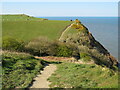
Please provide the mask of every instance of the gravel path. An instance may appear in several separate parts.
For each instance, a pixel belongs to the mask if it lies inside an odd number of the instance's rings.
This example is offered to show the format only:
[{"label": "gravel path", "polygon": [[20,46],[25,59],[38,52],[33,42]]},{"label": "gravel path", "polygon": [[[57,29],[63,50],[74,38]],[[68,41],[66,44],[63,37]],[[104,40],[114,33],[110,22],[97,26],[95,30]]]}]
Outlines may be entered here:
[{"label": "gravel path", "polygon": [[65,32],[67,32],[69,29],[69,27],[70,29],[72,24],[70,24],[62,33],[59,39],[60,42],[63,38],[62,38]]},{"label": "gravel path", "polygon": [[50,64],[46,66],[43,71],[40,72],[42,73],[35,78],[33,79],[35,80],[31,86],[30,88],[49,88],[49,84],[51,83],[46,80],[51,76],[52,72],[53,74],[56,69],[56,65],[52,64]]}]

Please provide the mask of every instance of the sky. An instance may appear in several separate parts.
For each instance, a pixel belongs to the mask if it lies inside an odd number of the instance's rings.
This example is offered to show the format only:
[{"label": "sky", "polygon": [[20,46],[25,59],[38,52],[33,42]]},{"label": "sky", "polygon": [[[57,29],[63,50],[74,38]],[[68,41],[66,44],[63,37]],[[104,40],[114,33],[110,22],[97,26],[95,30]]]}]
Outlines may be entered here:
[{"label": "sky", "polygon": [[17,2],[15,1],[20,2],[119,2],[119,0],[0,0],[3,2]]},{"label": "sky", "polygon": [[27,2],[24,2],[21,0],[21,2],[18,0],[20,2],[14,2],[14,0],[12,0],[10,3],[10,0],[8,1],[9,0],[4,0],[4,2],[2,2],[2,14],[25,14],[33,16],[38,16],[42,17],[43,15],[43,17],[48,16],[100,16],[104,17],[108,16],[106,17],[117,16],[118,14],[118,2],[113,2],[113,0],[108,0],[112,2],[105,1],[107,2],[105,2],[99,1],[101,2],[94,2],[94,0],[91,1],[93,2],[87,2],[86,0],[83,2],[72,2],[74,1],[70,2],[53,2],[54,1],[50,2],[46,2],[49,0],[46,1],[46,0],[40,2],[39,0],[39,2],[35,0],[34,1],[32,0],[28,2],[25,0],[23,0]]}]

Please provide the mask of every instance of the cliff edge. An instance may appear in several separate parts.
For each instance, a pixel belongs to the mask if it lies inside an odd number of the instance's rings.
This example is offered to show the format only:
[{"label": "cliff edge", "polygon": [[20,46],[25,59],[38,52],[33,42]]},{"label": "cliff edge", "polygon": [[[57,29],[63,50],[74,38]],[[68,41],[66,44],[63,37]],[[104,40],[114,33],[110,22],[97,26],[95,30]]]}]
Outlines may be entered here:
[{"label": "cliff edge", "polygon": [[65,31],[64,31],[59,39],[59,41],[66,43],[70,43],[75,45],[79,48],[80,56],[80,60],[85,62],[89,62],[94,61],[94,63],[101,65],[104,65],[108,67],[113,67],[115,65],[117,66],[118,65],[118,61],[109,53],[107,49],[105,49],[98,41],[97,42],[93,36],[85,26],[77,19],[69,26],[68,25],[68,29],[67,27]]}]

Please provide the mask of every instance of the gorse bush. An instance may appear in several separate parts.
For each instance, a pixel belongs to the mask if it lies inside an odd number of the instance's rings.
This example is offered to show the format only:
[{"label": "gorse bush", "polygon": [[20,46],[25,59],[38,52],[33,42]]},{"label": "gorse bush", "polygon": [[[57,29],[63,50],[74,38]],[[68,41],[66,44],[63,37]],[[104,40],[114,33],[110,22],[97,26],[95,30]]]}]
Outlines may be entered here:
[{"label": "gorse bush", "polygon": [[[88,60],[92,61],[91,60],[95,62],[96,64],[109,67],[111,68],[114,67],[115,64],[117,67],[118,63],[117,65],[117,60],[115,58],[111,57],[109,52],[97,41],[95,39],[92,35],[88,30],[86,27],[85,30],[81,30],[78,32],[74,31],[78,29],[72,29],[72,28],[76,28],[75,27],[74,23],[72,27],[71,29],[70,27],[69,31],[67,30],[62,36],[60,40],[61,41],[65,43],[72,43],[78,46],[80,53],[80,54],[84,53],[89,54],[84,57],[81,55],[81,58],[83,58],[82,60],[88,61]],[[83,26],[84,28],[84,25]]]},{"label": "gorse bush", "polygon": [[80,53],[80,57],[83,58],[88,57],[86,56],[90,56],[86,53]]},{"label": "gorse bush", "polygon": [[71,56],[78,58],[79,58],[79,51],[77,47],[78,46],[73,45],[75,44],[66,43],[68,44],[57,41],[52,41],[45,37],[39,37],[37,38],[36,38],[32,40],[26,44],[25,43],[12,38],[4,38],[3,41],[3,50],[16,51],[21,51],[29,53],[36,56],[51,56],[66,57],[73,57]]},{"label": "gorse bush", "polygon": [[112,61],[110,60],[108,56],[104,55],[104,54],[99,52],[96,48],[92,49],[94,48],[91,49],[86,46],[81,45],[78,47],[80,50],[80,57],[83,58],[85,59],[83,60],[88,59],[92,59],[96,64],[109,67],[112,67],[113,65]]},{"label": "gorse bush", "polygon": [[38,56],[55,56],[70,57],[74,56],[77,57],[78,56],[79,58],[79,52],[76,46],[75,46],[71,44],[67,44],[57,41],[51,41],[48,39],[43,37],[39,37],[35,39],[30,41],[28,44],[28,45],[25,46],[28,53],[29,52],[31,54]]},{"label": "gorse bush", "polygon": [[73,44],[67,43],[61,43],[61,41],[58,45],[57,52],[57,56],[70,57],[74,57],[78,59],[80,58],[79,55],[79,50],[77,46]]},{"label": "gorse bush", "polygon": [[92,58],[91,57],[88,53],[84,53],[80,52],[80,57],[83,61],[87,62],[91,61]]},{"label": "gorse bush", "polygon": [[34,55],[41,56],[45,56],[49,54],[49,49],[51,46],[51,41],[50,41],[45,37],[39,37],[37,38],[36,38],[32,40],[28,43],[29,44],[25,46],[27,51],[28,52]]},{"label": "gorse bush", "polygon": [[18,51],[23,51],[24,49],[24,42],[22,41],[17,40],[11,37],[5,37],[7,38],[3,38],[2,49],[5,50]]},{"label": "gorse bush", "polygon": [[68,57],[72,56],[72,50],[66,46],[64,45],[59,45],[59,47],[57,49],[57,56]]}]

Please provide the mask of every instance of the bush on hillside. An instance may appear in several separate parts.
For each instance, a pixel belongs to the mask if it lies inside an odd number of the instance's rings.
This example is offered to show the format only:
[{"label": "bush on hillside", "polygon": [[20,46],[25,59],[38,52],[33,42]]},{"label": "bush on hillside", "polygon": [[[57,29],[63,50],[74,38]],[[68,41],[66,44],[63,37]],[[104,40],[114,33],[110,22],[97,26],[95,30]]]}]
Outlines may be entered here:
[{"label": "bush on hillside", "polygon": [[57,56],[62,57],[68,57],[72,56],[72,50],[66,46],[64,45],[59,45],[57,49]]},{"label": "bush on hillside", "polygon": [[89,55],[91,58],[96,64],[109,67],[112,67],[112,61],[107,57],[109,56],[104,55],[104,54],[99,52],[96,48],[92,49],[91,49],[86,46],[81,45],[79,46],[80,52],[81,59],[83,57],[87,57],[87,59]]},{"label": "bush on hillside", "polygon": [[86,53],[82,52],[84,53],[80,52],[80,59],[81,57],[83,61],[87,62],[91,61],[91,56],[87,53]]},{"label": "bush on hillside", "polygon": [[113,67],[113,62],[108,58],[109,57],[101,53],[96,49],[94,49],[90,50],[91,53],[90,54],[93,58],[95,63],[101,65],[103,65],[104,67],[104,65],[108,67]]},{"label": "bush on hillside", "polygon": [[50,44],[51,46],[51,41],[50,41],[45,37],[39,37],[37,38],[36,38],[32,40],[28,43],[29,44],[25,46],[27,51],[28,52],[34,55],[39,56],[44,56],[48,55]]},{"label": "bush on hillside", "polygon": [[4,50],[17,51],[24,51],[24,42],[22,41],[20,41],[10,37],[6,37],[8,38],[3,38],[2,49]]},{"label": "bush on hillside", "polygon": [[79,50],[76,45],[68,43],[64,43],[57,41],[53,42],[52,43],[50,46],[49,51],[50,54],[48,55],[51,55],[61,57],[72,57],[79,58]]},{"label": "bush on hillside", "polygon": [[72,45],[73,44],[68,44],[62,43],[58,41],[51,41],[44,37],[41,37],[37,38],[29,42],[27,46],[26,44],[27,53],[28,52],[34,55],[39,56],[59,56],[60,57],[61,56],[66,57],[70,57],[74,56],[75,57],[79,56],[79,52],[76,46]]},{"label": "bush on hillside", "polygon": [[79,49],[76,45],[68,43],[66,43],[67,47],[68,48],[72,51],[72,55],[70,56],[77,58],[75,59],[80,59],[80,53]]}]

